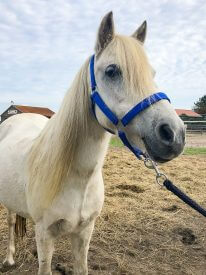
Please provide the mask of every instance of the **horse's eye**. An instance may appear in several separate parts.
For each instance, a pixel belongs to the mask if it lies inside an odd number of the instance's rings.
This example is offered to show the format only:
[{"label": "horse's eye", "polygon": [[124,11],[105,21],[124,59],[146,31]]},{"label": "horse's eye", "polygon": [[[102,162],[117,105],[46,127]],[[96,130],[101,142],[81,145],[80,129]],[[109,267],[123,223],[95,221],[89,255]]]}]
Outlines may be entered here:
[{"label": "horse's eye", "polygon": [[114,78],[121,74],[121,72],[118,66],[114,64],[112,64],[108,66],[105,71],[105,75],[108,76],[108,77],[113,79]]}]

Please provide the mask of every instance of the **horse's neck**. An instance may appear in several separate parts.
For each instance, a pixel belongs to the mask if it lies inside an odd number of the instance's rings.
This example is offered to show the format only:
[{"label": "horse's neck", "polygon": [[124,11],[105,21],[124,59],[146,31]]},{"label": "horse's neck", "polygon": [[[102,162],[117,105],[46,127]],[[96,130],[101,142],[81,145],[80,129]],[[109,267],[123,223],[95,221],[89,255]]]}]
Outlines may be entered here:
[{"label": "horse's neck", "polygon": [[73,167],[76,172],[80,175],[85,177],[86,176],[91,174],[94,169],[101,169],[104,161],[104,158],[106,154],[110,138],[111,135],[106,132],[98,127],[98,126],[91,122],[94,126],[90,128],[91,130],[91,135],[88,135],[84,137],[80,141],[77,148],[74,161],[73,163],[74,165]]},{"label": "horse's neck", "polygon": [[[101,168],[106,153],[110,137],[110,136],[97,122],[91,110],[91,105],[89,93],[88,76],[88,72],[87,70],[88,66],[87,61],[74,81],[70,91],[66,95],[60,110],[55,119],[55,123],[58,125],[63,125],[55,129],[59,132],[58,137],[67,136],[68,138],[68,143],[67,140],[63,142],[65,148],[65,152],[61,152],[64,154],[66,152],[65,160],[72,160],[71,167],[87,174],[87,170],[92,170],[97,165]],[[71,146],[70,150],[67,151],[68,146]]]},{"label": "horse's neck", "polygon": [[[103,164],[104,158],[106,154],[110,138],[111,135],[104,130],[102,126],[98,123],[93,114],[91,108],[90,102],[87,102],[90,104],[86,104],[88,109],[84,110],[84,114],[87,121],[83,122],[87,125],[85,126],[81,125],[83,129],[79,129],[81,128],[80,124],[77,135],[75,142],[75,156],[73,160],[72,169],[73,171],[77,171],[79,175],[85,176],[90,173],[96,168],[101,168]],[[82,115],[83,114],[79,113],[75,120],[78,121],[82,119]],[[90,97],[88,97],[88,101],[90,101]],[[86,93],[89,94],[89,91]]]}]

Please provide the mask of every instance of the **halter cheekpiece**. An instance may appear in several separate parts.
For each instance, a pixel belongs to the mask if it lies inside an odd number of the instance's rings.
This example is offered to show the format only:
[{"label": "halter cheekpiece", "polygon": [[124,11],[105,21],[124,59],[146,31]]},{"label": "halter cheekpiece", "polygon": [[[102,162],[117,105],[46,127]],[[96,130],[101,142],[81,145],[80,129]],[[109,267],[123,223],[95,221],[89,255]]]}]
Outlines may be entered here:
[{"label": "halter cheekpiece", "polygon": [[[120,119],[119,119],[107,105],[103,100],[97,90],[97,88],[94,71],[94,67],[95,55],[93,55],[90,60],[90,68],[91,90],[91,94],[92,110],[95,117],[98,120],[96,116],[95,109],[95,103],[104,114],[113,124],[116,128],[118,132],[118,135],[121,140],[125,146],[129,148],[135,155],[138,159],[142,159],[142,157],[146,157],[144,153],[137,147],[132,145],[127,138],[127,137],[124,131],[118,129],[118,124],[120,123],[125,127],[130,123],[132,119],[138,115],[141,112],[149,107],[153,104],[161,100],[168,100],[170,103],[170,100],[165,93],[160,92],[152,94],[152,95],[144,99],[140,102],[137,104],[130,110]],[[114,134],[110,129],[104,128],[110,133]]]}]

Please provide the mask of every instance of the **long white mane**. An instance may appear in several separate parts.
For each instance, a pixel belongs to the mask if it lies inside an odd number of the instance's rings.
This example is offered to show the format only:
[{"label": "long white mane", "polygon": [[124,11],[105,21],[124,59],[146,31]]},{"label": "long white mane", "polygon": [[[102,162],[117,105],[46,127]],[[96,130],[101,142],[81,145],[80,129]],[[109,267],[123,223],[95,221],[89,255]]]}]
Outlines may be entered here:
[{"label": "long white mane", "polygon": [[46,126],[38,137],[34,142],[28,157],[28,167],[29,181],[27,191],[27,201],[30,209],[37,208],[44,209],[48,207],[62,187],[65,178],[69,175],[74,157],[75,152],[79,142],[88,132],[89,103],[88,84],[88,68],[89,60],[87,60],[78,73],[71,87],[66,94],[59,111],[48,122]]}]

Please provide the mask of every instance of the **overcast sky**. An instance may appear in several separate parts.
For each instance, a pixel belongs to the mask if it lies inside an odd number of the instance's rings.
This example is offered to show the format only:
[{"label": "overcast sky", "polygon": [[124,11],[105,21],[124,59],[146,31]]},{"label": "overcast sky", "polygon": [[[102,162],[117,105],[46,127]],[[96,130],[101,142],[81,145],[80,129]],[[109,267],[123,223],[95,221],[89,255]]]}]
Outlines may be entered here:
[{"label": "overcast sky", "polygon": [[74,1],[66,0],[0,0],[0,113],[10,106],[11,99],[17,104],[48,107],[57,112],[63,96],[79,68],[93,51],[96,34],[100,21],[104,14],[112,10],[114,14],[114,18],[117,32],[123,34],[132,34],[145,18],[148,23],[148,34],[145,47],[151,63],[156,71],[156,81],[160,91],[164,91],[168,94],[176,108],[191,108],[194,102],[206,92],[206,0],[110,0],[97,0],[93,1],[79,0]]}]

